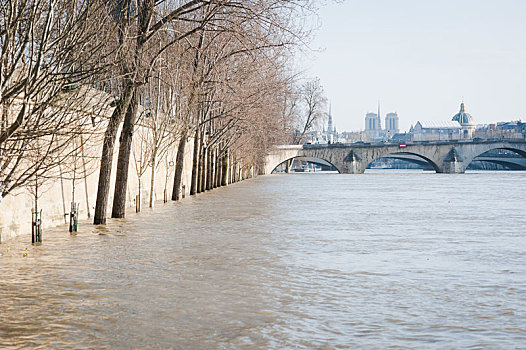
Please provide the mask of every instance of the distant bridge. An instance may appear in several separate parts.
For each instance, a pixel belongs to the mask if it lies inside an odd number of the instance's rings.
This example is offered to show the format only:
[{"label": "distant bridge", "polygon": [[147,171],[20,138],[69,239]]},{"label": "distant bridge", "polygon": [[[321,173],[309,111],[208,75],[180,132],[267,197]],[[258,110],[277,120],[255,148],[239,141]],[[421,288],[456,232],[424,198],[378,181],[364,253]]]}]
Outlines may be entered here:
[{"label": "distant bridge", "polygon": [[[515,153],[499,154],[491,154],[492,152],[490,149],[489,153],[484,153],[478,156],[473,159],[472,163],[476,161],[481,161],[490,163],[497,164],[511,170],[526,170],[526,158],[520,155]],[[403,160],[411,163],[416,164],[422,167],[426,170],[433,170],[429,163],[421,158],[421,157],[405,153],[397,153],[384,157],[390,159],[394,159]]]},{"label": "distant bridge", "polygon": [[394,143],[390,142],[370,143],[337,144],[323,145],[287,145],[275,147],[266,157],[263,169],[263,174],[270,174],[277,166],[286,161],[298,157],[317,158],[332,164],[340,173],[351,174],[362,174],[370,163],[380,158],[389,157],[417,161],[418,159],[431,167],[438,173],[464,173],[470,163],[474,160],[490,160],[479,156],[491,150],[502,149],[514,152],[526,158],[526,139],[502,139],[500,140],[466,140],[444,141],[417,141],[406,143]]}]

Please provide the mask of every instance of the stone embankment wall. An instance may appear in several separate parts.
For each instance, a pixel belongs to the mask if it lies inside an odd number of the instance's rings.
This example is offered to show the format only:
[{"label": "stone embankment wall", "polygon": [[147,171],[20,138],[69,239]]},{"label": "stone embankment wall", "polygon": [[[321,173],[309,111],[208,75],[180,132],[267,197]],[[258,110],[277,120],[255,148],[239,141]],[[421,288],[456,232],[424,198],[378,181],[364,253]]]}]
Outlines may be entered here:
[{"label": "stone embankment wall", "polygon": [[[34,197],[28,189],[21,189],[1,200],[0,206],[0,243],[19,235],[24,235],[31,241],[31,225],[32,209],[34,205]],[[58,178],[45,184],[41,190],[42,194],[38,201],[39,209],[42,209],[42,218],[43,228],[64,225],[69,218],[64,214],[69,213],[73,192],[73,180],[64,178],[61,182]],[[88,208],[92,219],[94,211],[99,174],[98,169],[99,160],[93,160],[93,171],[85,178],[75,180],[75,202],[80,203],[79,220],[88,219]],[[168,201],[171,199],[175,166],[176,144],[160,163],[156,172],[155,185],[155,200],[163,200],[166,188]],[[136,197],[139,192],[139,181],[132,154],[130,161],[127,196],[128,213],[135,213]],[[192,167],[193,139],[186,143],[182,186],[185,186],[185,194],[188,195],[190,187]],[[151,168],[148,168],[145,174],[141,176],[141,205],[143,209],[148,207],[149,201],[151,174]],[[118,150],[118,143],[115,150],[108,208],[108,217],[110,217],[113,200],[112,194],[115,180]],[[100,144],[98,149],[89,150],[90,153],[100,155]],[[79,171],[82,175],[83,170],[79,164]]]}]

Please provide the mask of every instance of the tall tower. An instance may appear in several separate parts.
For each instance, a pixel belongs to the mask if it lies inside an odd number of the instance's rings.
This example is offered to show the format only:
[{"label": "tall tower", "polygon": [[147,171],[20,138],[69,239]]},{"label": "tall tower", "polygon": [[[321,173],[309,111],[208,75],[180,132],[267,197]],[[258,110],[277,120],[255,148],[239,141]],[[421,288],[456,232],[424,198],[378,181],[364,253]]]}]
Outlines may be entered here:
[{"label": "tall tower", "polygon": [[379,120],[377,113],[367,113],[365,117],[365,131],[368,138],[371,139],[378,137],[379,131],[378,119]]},{"label": "tall tower", "polygon": [[329,104],[328,124],[327,133],[328,134],[330,134],[334,132],[333,122],[332,117],[331,108],[331,104]]},{"label": "tall tower", "polygon": [[377,128],[378,130],[382,130],[381,122],[380,105],[380,101],[378,101],[378,109],[377,120],[378,118],[377,124]]},{"label": "tall tower", "polygon": [[390,112],[392,113],[387,113],[385,119],[385,126],[386,134],[388,138],[399,132],[399,120],[398,116],[396,112]]}]

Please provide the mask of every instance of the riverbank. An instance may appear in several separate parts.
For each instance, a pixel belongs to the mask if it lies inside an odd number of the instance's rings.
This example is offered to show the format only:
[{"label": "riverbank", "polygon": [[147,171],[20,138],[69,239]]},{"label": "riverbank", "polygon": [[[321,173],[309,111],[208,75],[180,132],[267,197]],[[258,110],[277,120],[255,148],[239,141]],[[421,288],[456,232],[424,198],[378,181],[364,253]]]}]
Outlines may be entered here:
[{"label": "riverbank", "polygon": [[[186,205],[191,205],[192,202],[207,200],[212,193],[219,193],[223,190],[254,179],[255,178],[248,178],[241,181],[229,184],[228,186],[218,187],[212,190],[202,192],[192,196],[188,194],[183,198],[178,201],[173,201],[169,198],[165,203],[164,199],[156,200],[153,207],[144,206],[140,212],[135,212],[135,206],[130,207],[125,218],[108,218],[106,225],[93,225],[93,218],[82,218],[78,220],[78,228],[77,232],[69,233],[69,223],[59,222],[55,225],[51,224],[46,225],[43,235],[43,240],[45,245],[46,240],[54,240],[70,236],[74,238],[92,234],[105,235],[118,235],[126,230],[126,225],[131,224],[138,220],[146,220],[153,215],[173,209],[182,209]],[[29,227],[29,232],[11,236],[0,244],[0,256],[12,255],[17,255],[24,256],[32,246],[31,241],[31,233]]]},{"label": "riverbank", "polygon": [[[64,164],[58,171],[55,177],[49,180],[39,188],[38,208],[42,211],[42,225],[45,241],[45,230],[53,227],[69,224],[69,214],[72,200],[79,204],[78,218],[82,222],[92,223],[96,199],[99,173],[98,169],[100,160],[96,158],[101,152],[100,146],[89,150],[90,162],[86,168],[80,159],[77,165],[78,169],[76,178],[66,173],[68,165]],[[35,202],[34,192],[32,186],[27,186],[4,198],[0,204],[0,244],[20,235],[26,236],[31,242],[32,212]],[[128,184],[126,200],[127,216],[135,213],[139,201],[141,210],[148,208],[150,199],[151,177],[151,167],[139,175],[138,168],[139,163],[132,157],[128,175]],[[164,160],[156,168],[154,183],[154,205],[171,200],[177,149],[177,143],[166,155]],[[182,174],[181,192],[185,197],[189,196],[192,173],[193,139],[189,138],[185,145],[184,156],[184,164]],[[116,146],[114,155],[112,175],[109,188],[113,189],[116,175],[118,148]],[[112,191],[110,191],[109,203],[107,217],[111,216]],[[228,183],[232,182],[234,177],[232,176]]]},{"label": "riverbank", "polygon": [[[41,189],[41,195],[38,201],[39,210],[42,210],[42,226],[43,230],[63,225],[69,225],[69,211],[73,197],[79,205],[79,224],[85,224],[93,225],[93,216],[97,192],[98,176],[98,169],[81,178],[73,179],[58,178],[47,182],[45,187]],[[0,244],[20,235],[26,235],[31,241],[31,215],[35,200],[30,186],[17,192],[3,199],[1,204],[0,221]],[[138,165],[132,163],[129,168],[128,177],[128,186],[126,199],[127,211],[126,216],[136,214],[138,200],[141,212],[149,208],[151,181],[151,171],[147,171],[139,177],[136,170]],[[158,166],[155,174],[153,207],[171,201],[177,147],[173,147],[175,152],[167,153],[165,161]],[[182,198],[189,197],[192,175],[193,139],[189,139],[186,143],[184,154],[184,164],[182,173],[181,194]],[[245,174],[241,173],[236,175],[227,176],[227,185],[254,176],[253,169]],[[115,183],[117,160],[118,153],[115,151],[110,189]],[[110,193],[109,203],[113,203],[113,198]],[[109,219],[111,212],[111,205],[107,214]],[[95,153],[100,150],[91,150]]]}]

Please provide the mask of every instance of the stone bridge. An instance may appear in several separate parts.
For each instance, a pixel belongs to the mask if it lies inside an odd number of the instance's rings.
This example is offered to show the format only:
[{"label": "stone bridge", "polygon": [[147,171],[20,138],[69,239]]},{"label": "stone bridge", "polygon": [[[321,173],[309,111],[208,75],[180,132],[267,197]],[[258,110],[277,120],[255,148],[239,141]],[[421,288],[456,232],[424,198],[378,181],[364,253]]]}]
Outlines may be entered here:
[{"label": "stone bridge", "polygon": [[467,140],[445,141],[416,141],[405,144],[385,142],[379,143],[363,143],[320,145],[292,145],[278,146],[266,156],[262,174],[270,174],[279,165],[287,160],[298,157],[310,157],[325,160],[334,166],[340,173],[353,174],[363,173],[368,165],[375,160],[382,157],[388,157],[394,155],[408,155],[417,156],[427,163],[438,173],[464,173],[469,164],[478,156],[493,149],[503,149],[515,152],[526,158],[526,139],[506,139],[502,140]]}]

